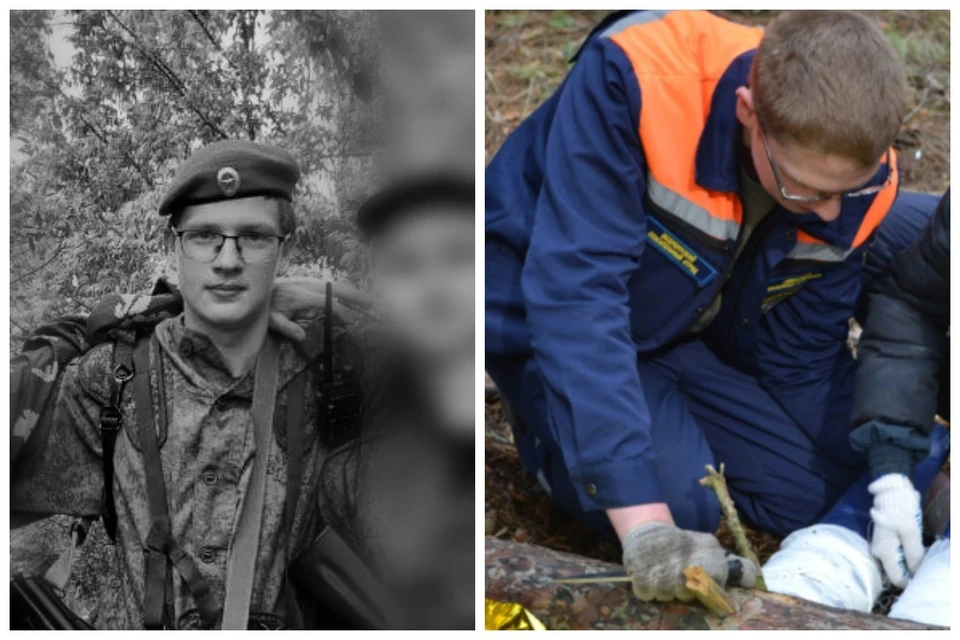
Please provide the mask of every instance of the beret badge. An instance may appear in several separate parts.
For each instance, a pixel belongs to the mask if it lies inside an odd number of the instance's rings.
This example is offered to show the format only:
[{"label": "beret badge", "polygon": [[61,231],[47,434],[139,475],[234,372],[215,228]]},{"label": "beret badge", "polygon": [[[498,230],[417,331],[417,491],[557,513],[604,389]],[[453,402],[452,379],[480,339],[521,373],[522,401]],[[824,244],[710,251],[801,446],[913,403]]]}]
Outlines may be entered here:
[{"label": "beret badge", "polygon": [[233,197],[239,191],[241,184],[241,179],[237,170],[232,167],[222,167],[217,174],[217,183],[222,193],[227,197]]}]

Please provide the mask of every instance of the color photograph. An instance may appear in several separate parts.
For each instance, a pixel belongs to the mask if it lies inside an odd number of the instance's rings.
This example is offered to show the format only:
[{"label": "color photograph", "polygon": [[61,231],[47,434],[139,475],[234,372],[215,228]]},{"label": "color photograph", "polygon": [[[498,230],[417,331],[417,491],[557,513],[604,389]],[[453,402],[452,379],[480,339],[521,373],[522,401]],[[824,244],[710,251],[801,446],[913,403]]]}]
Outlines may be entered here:
[{"label": "color photograph", "polygon": [[950,627],[949,266],[950,15],[948,11],[543,11],[488,11],[485,16],[485,627],[489,629],[917,629]]}]

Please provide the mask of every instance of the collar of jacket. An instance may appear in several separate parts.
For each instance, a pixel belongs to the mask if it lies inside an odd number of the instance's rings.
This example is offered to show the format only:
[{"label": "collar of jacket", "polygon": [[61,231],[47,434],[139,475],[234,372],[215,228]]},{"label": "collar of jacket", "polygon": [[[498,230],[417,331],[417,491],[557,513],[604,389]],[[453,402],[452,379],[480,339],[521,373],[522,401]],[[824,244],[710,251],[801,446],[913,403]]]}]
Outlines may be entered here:
[{"label": "collar of jacket", "polygon": [[[255,381],[255,365],[238,378],[232,376],[222,354],[207,335],[185,328],[183,314],[177,317],[164,321],[156,327],[156,333],[159,344],[182,375],[199,388],[206,389],[218,395],[226,393],[247,399],[252,398]],[[309,365],[303,356],[310,354],[299,353],[290,341],[274,334],[279,343],[280,352],[278,389],[283,389],[296,376]]]},{"label": "collar of jacket", "polygon": [[[696,181],[700,186],[712,190],[727,193],[736,193],[739,189],[739,170],[742,127],[736,116],[737,88],[748,85],[749,72],[756,50],[750,50],[735,58],[726,70],[717,85],[711,100],[710,111],[698,144],[696,160]],[[857,198],[845,198],[839,216],[831,222],[824,222],[815,213],[794,214],[778,206],[777,212],[796,222],[804,232],[831,245],[847,249],[851,248],[866,214],[876,196]],[[883,164],[868,184],[880,184],[887,178],[888,168]]]}]

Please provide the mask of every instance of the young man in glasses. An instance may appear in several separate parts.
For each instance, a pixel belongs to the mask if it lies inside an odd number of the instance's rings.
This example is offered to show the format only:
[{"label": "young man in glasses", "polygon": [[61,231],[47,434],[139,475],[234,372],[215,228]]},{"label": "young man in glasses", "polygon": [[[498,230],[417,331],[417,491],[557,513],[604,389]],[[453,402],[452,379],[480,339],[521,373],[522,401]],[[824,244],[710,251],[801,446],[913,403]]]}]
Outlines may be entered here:
[{"label": "young man in glasses", "polygon": [[[623,546],[623,559],[639,598],[688,598],[681,569],[698,563],[722,584],[728,580],[728,559],[713,535],[721,515],[716,499],[698,484],[706,464],[725,463],[731,493],[746,521],[782,535],[816,521],[865,469],[864,459],[847,443],[855,362],[845,344],[850,318],[862,310],[865,290],[885,271],[889,257],[908,244],[935,205],[935,198],[901,193],[893,144],[908,103],[903,65],[874,22],[852,12],[804,12],[781,15],[763,31],[728,22],[705,12],[644,11],[614,13],[592,32],[559,90],[512,133],[488,167],[486,177],[486,368],[516,415],[513,425],[522,461],[559,505]],[[752,586],[757,570],[746,566],[735,582]]]},{"label": "young man in glasses", "polygon": [[[272,291],[296,224],[291,199],[300,174],[295,158],[281,149],[251,142],[223,141],[197,150],[181,167],[158,208],[161,216],[168,216],[183,312],[158,323],[151,314],[158,297],[125,298],[114,310],[117,317],[133,317],[133,323],[58,372],[57,365],[36,375],[62,376],[42,433],[32,433],[16,459],[11,492],[11,510],[37,517],[54,514],[96,517],[103,512],[107,532],[117,543],[99,601],[98,628],[277,628],[292,624],[294,607],[286,575],[287,565],[313,536],[319,500],[315,485],[304,480],[316,476],[326,449],[319,424],[318,330],[297,345],[269,331]],[[13,434],[30,432],[30,425],[18,423],[36,413],[23,410]],[[14,406],[37,406],[20,393]]]}]

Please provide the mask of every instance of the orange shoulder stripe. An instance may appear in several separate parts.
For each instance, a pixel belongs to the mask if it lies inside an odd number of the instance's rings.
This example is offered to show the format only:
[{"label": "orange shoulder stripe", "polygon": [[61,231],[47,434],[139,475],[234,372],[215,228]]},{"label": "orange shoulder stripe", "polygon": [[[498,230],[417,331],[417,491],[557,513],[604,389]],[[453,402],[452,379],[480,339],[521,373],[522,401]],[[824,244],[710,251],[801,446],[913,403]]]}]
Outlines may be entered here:
[{"label": "orange shoulder stripe", "polygon": [[[889,151],[890,178],[891,182],[890,186],[879,192],[875,197],[873,202],[867,211],[854,239],[852,248],[856,248],[863,244],[879,226],[889,211],[897,194],[899,181],[899,174],[897,166],[897,155],[895,150],[892,146]],[[798,243],[813,244],[827,244],[822,240],[803,231],[799,231],[797,237]]]},{"label": "orange shoulder stripe", "polygon": [[657,20],[630,26],[611,37],[629,59],[640,85],[642,105],[638,130],[650,173],[660,185],[694,203],[714,217],[737,224],[743,219],[740,200],[730,194],[709,191],[697,185],[695,175],[696,151],[707,119],[714,90],[727,67],[736,57],[758,45],[762,36],[762,30],[731,23],[704,11],[673,11]]}]

